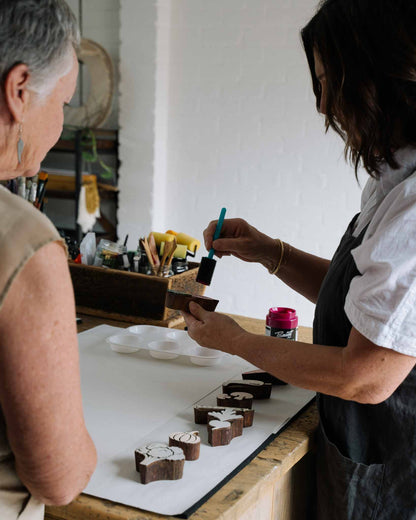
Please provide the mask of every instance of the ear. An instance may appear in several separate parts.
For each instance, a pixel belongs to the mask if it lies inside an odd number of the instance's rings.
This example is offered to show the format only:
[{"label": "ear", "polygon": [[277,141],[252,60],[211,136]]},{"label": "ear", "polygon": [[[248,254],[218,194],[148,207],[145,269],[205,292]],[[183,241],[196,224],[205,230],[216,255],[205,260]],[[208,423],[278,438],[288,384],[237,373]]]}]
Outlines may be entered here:
[{"label": "ear", "polygon": [[22,122],[25,111],[28,104],[30,95],[27,87],[29,82],[30,74],[27,65],[23,64],[18,64],[11,69],[7,75],[4,85],[4,101],[10,112],[12,120],[15,122]]}]

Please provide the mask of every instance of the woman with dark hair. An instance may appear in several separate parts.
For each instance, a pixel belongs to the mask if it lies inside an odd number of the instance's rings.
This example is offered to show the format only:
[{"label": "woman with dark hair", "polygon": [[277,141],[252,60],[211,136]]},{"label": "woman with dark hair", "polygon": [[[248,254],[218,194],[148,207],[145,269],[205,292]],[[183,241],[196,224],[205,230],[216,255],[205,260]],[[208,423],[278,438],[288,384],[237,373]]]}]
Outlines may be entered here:
[{"label": "woman with dark hair", "polygon": [[416,518],[416,327],[416,3],[408,0],[325,0],[301,34],[310,69],[318,110],[325,115],[327,130],[330,126],[344,139],[346,152],[357,169],[361,164],[370,176],[362,194],[361,212],[352,219],[331,261],[311,255],[263,234],[241,219],[231,219],[224,222],[221,238],[213,242],[215,221],[204,232],[206,248],[214,247],[218,256],[231,254],[249,262],[259,262],[292,288],[316,304],[313,345],[246,333],[229,317],[205,311],[195,303],[190,305],[191,314],[185,314],[189,334],[203,346],[220,349],[243,357],[257,366],[292,384],[317,391],[320,420],[317,465],[317,519],[322,520],[347,519],[352,520],[371,519],[384,520]]},{"label": "woman with dark hair", "polygon": [[[44,504],[67,504],[84,489],[95,467],[97,454],[84,422],[81,395],[74,296],[68,268],[66,248],[57,231],[47,217],[22,198],[0,186],[0,467],[0,520],[44,520]],[[75,18],[64,0],[0,0],[0,180],[36,174],[45,155],[58,139],[62,130],[64,105],[70,101],[76,86],[78,63],[74,50],[80,41]]]}]

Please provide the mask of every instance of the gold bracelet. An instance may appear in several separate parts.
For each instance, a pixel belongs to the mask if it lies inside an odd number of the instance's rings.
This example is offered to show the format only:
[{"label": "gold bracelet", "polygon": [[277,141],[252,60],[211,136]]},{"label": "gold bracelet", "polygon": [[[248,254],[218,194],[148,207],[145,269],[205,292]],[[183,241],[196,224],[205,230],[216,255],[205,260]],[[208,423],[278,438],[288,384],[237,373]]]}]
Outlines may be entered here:
[{"label": "gold bracelet", "polygon": [[284,255],[284,247],[283,242],[279,239],[275,239],[279,242],[281,250],[280,257],[276,267],[274,270],[269,270],[270,274],[272,275],[276,275],[279,270],[281,266]]}]

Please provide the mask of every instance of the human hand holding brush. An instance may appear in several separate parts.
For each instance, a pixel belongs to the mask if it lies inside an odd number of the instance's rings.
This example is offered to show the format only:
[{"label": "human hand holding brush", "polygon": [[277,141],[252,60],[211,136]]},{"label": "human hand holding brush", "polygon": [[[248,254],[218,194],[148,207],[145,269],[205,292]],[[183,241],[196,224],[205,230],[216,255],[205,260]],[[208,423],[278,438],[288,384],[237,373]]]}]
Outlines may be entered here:
[{"label": "human hand holding brush", "polygon": [[218,221],[212,221],[204,231],[203,235],[206,248],[209,250],[214,249],[215,255],[219,258],[232,255],[246,262],[256,262],[260,263],[269,269],[276,264],[276,260],[280,253],[280,245],[276,240],[259,231],[244,220],[239,218],[224,220],[221,232],[221,238],[215,239],[214,234]]},{"label": "human hand holding brush", "polygon": [[231,255],[247,262],[257,262],[264,266],[270,274],[278,276],[284,283],[303,296],[314,303],[316,302],[322,282],[329,268],[329,260],[313,255],[295,248],[289,244],[283,242],[279,239],[272,238],[256,229],[244,220],[239,218],[224,220],[220,238],[215,239],[214,232],[218,221],[212,221],[203,233],[206,249],[214,249],[216,256],[220,258],[227,255]]}]

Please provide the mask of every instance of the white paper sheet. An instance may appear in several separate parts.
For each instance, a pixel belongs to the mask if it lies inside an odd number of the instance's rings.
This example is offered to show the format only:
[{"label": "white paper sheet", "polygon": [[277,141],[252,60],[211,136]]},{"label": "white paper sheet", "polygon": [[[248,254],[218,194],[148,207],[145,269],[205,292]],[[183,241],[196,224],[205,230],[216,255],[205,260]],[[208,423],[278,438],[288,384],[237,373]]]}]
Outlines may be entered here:
[{"label": "white paper sheet", "polygon": [[[85,493],[149,511],[167,515],[180,515],[200,500],[258,448],[272,433],[277,431],[314,397],[314,393],[291,386],[273,387],[271,399],[254,401],[253,407],[255,411],[253,426],[244,429],[242,436],[232,440],[230,445],[212,448],[207,442],[206,426],[194,424],[193,406],[197,404],[216,405],[216,394],[222,393],[221,384],[230,379],[241,379],[241,373],[255,367],[235,355],[224,358],[219,366],[205,367],[193,365],[188,358],[182,356],[173,360],[155,360],[146,349],[129,355],[113,352],[105,339],[125,329],[102,325],[79,335],[81,376],[84,410],[87,426],[97,448],[98,456],[98,465]],[[201,437],[201,454],[197,461],[186,461],[183,478],[176,481],[160,481],[143,485],[135,469],[134,450],[151,442],[168,442],[169,434],[176,431],[188,431],[199,430]]]}]

